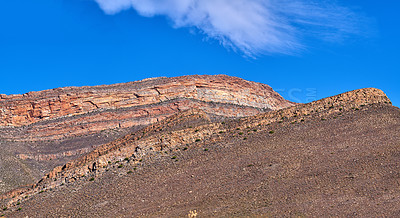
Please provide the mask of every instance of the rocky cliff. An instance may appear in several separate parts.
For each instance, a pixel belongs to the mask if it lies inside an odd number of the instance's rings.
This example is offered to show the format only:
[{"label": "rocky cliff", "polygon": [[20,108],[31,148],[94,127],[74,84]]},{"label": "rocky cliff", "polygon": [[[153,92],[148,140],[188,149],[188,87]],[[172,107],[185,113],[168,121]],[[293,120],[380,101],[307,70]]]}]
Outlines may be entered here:
[{"label": "rocky cliff", "polygon": [[238,78],[221,75],[214,76],[187,76],[172,78],[155,78],[129,83],[88,87],[75,87],[61,88],[36,92],[32,92],[22,95],[0,95],[0,127],[23,127],[25,127],[17,132],[10,128],[2,136],[15,140],[50,140],[96,133],[106,129],[125,128],[157,122],[174,113],[192,108],[199,108],[208,113],[226,117],[241,117],[253,115],[263,111],[281,109],[294,104],[284,99],[267,85],[248,81]]}]

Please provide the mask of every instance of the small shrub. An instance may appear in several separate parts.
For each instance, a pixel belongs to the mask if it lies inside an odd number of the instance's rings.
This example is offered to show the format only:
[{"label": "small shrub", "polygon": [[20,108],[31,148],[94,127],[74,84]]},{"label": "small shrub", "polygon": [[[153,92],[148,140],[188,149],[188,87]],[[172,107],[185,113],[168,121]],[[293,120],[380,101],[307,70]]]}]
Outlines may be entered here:
[{"label": "small shrub", "polygon": [[244,137],[243,140],[247,140],[247,137]]},{"label": "small shrub", "polygon": [[198,132],[200,130],[196,129],[195,132]]},{"label": "small shrub", "polygon": [[188,149],[189,148],[185,147],[183,149],[184,151]]},{"label": "small shrub", "polygon": [[128,158],[123,159],[126,161],[127,161],[130,159]]},{"label": "small shrub", "polygon": [[194,128],[191,126],[189,126],[189,128]]},{"label": "small shrub", "polygon": [[343,109],[344,108],[339,108],[339,111],[342,111]]},{"label": "small shrub", "polygon": [[268,132],[270,133],[268,134],[273,134],[275,132],[272,130]]},{"label": "small shrub", "polygon": [[19,211],[23,209],[20,207],[16,210]]},{"label": "small shrub", "polygon": [[301,122],[304,122],[306,120],[302,119],[301,118]]},{"label": "small shrub", "polygon": [[198,142],[202,140],[201,139],[197,139],[194,141]]},{"label": "small shrub", "polygon": [[324,121],[327,119],[323,118],[320,120]]},{"label": "small shrub", "polygon": [[44,191],[45,190],[41,190],[40,192],[39,190],[39,193],[43,193]]},{"label": "small shrub", "polygon": [[240,128],[236,128],[236,130],[240,130]]},{"label": "small shrub", "polygon": [[143,160],[144,159],[140,159],[139,162],[142,162]]},{"label": "small shrub", "polygon": [[220,123],[224,125],[226,123],[224,122]]},{"label": "small shrub", "polygon": [[108,161],[108,164],[111,164],[111,161]]},{"label": "small shrub", "polygon": [[130,171],[127,172],[127,174],[130,174],[134,172],[130,170]]},{"label": "small shrub", "polygon": [[257,132],[257,129],[253,129],[254,132]]},{"label": "small shrub", "polygon": [[88,180],[90,181],[94,181],[94,178],[93,177]]},{"label": "small shrub", "polygon": [[245,134],[242,132],[237,133],[240,135],[241,135]]},{"label": "small shrub", "polygon": [[9,208],[5,207],[2,209],[4,211],[8,209]]},{"label": "small shrub", "polygon": [[279,121],[278,123],[283,123],[283,121]]},{"label": "small shrub", "polygon": [[114,163],[119,163],[121,161],[117,161]]},{"label": "small shrub", "polygon": [[172,159],[176,159],[178,157],[174,156],[172,157],[170,158]]},{"label": "small shrub", "polygon": [[118,168],[122,168],[123,166],[124,165],[119,165]]},{"label": "small shrub", "polygon": [[137,168],[138,167],[134,167],[133,170],[136,170]]},{"label": "small shrub", "polygon": [[225,133],[223,131],[219,131],[219,134]]},{"label": "small shrub", "polygon": [[208,151],[210,149],[206,148],[205,147],[204,151]]},{"label": "small shrub", "polygon": [[254,164],[251,164],[247,165],[247,167],[251,167],[255,165]]}]

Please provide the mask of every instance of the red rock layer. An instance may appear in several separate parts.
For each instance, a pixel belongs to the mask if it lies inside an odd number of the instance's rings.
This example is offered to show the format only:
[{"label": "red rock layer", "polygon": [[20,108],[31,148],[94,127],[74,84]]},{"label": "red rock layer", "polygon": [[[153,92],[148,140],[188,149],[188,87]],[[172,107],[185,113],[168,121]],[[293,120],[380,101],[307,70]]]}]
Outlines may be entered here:
[{"label": "red rock layer", "polygon": [[36,92],[32,92],[22,95],[0,95],[0,126],[16,126],[28,125],[42,120],[59,118],[65,116],[77,115],[95,111],[100,111],[106,109],[117,109],[154,104],[173,99],[181,98],[194,99],[206,102],[225,103],[258,108],[275,110],[287,107],[294,104],[284,99],[267,85],[248,81],[238,78],[224,75],[208,76],[196,76],[198,75],[169,78],[157,78],[121,84],[97,86],[91,87],[73,87],[61,88]]}]

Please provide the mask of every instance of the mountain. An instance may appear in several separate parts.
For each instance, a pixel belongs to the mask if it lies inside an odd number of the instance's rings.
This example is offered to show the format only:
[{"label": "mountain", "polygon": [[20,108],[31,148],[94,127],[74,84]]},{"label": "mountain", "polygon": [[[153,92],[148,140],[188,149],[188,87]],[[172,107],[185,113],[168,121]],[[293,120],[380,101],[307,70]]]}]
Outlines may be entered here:
[{"label": "mountain", "polygon": [[174,114],[193,108],[201,110],[213,120],[244,117],[291,106],[295,104],[284,99],[267,85],[224,75],[204,76],[195,75],[170,78],[153,78],[127,83],[89,87],[69,87],[28,93],[21,95],[0,95],[0,194],[19,186],[33,183],[42,177],[57,165],[61,165],[91,151],[101,145],[117,139],[131,132],[135,132],[148,125],[162,120]]},{"label": "mountain", "polygon": [[214,115],[198,108],[183,110],[155,123],[145,126],[118,139],[97,147],[92,151],[55,168],[35,184],[19,188],[2,195],[0,204],[5,208],[4,213],[8,216],[24,217],[29,216],[136,216],[158,217],[163,216],[218,216],[388,216],[399,217],[400,200],[399,177],[400,166],[398,162],[400,151],[400,109],[391,105],[390,101],[381,90],[370,88],[352,91],[306,104],[300,104],[268,111],[245,117],[228,119],[224,118],[215,119]]}]

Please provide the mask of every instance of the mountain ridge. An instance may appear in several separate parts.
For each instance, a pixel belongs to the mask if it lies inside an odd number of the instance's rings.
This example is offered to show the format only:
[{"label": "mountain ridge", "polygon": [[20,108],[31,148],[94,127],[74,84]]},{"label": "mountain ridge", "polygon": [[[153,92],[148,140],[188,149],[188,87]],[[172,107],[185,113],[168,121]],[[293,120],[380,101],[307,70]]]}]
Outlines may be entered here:
[{"label": "mountain ridge", "polygon": [[[380,104],[391,105],[390,101],[387,97],[381,90],[372,88],[366,88],[352,91],[326,98],[306,104],[297,105],[283,109],[263,113],[227,123],[223,122],[212,122],[206,113],[201,110],[193,109],[178,113],[164,120],[149,126],[134,134],[130,134],[113,142],[101,146],[88,154],[69,162],[65,165],[57,167],[49,173],[38,183],[33,185],[28,188],[24,188],[7,193],[2,196],[3,199],[18,196],[10,201],[10,205],[21,200],[25,197],[45,190],[52,189],[60,185],[70,183],[98,173],[100,174],[106,170],[108,166],[127,159],[137,164],[145,157],[147,153],[153,154],[157,152],[163,151],[163,148],[171,149],[188,144],[205,141],[208,143],[222,141],[227,137],[226,133],[232,133],[240,137],[241,130],[257,128],[257,132],[267,128],[273,123],[277,124],[282,122],[295,124],[304,122],[309,117],[324,119],[332,114],[341,114],[353,111],[357,111],[368,105]],[[182,129],[168,131],[167,125],[179,126],[180,120],[191,123],[184,118],[191,120],[200,119],[202,124],[196,123],[196,130],[188,124],[182,127]]]}]

